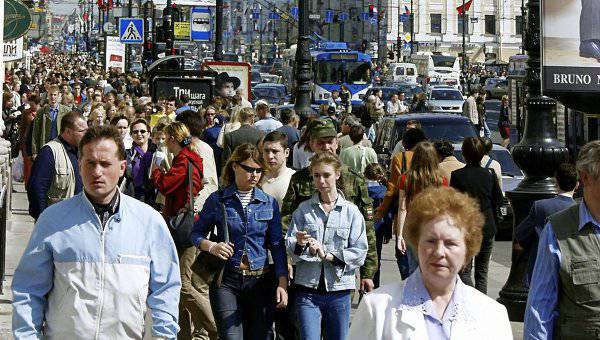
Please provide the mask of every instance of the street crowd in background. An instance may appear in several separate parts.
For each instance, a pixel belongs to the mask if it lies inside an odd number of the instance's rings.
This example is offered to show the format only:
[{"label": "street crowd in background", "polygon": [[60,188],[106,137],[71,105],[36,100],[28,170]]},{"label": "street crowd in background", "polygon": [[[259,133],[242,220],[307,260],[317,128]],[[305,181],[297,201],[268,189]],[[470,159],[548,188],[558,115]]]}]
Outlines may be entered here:
[{"label": "street crowd in background", "polygon": [[[450,140],[429,140],[418,121],[410,121],[393,153],[389,170],[380,164],[372,146],[383,116],[427,111],[424,95],[416,95],[407,106],[403,93],[393,94],[389,102],[383,102],[381,91],[375,91],[364,108],[352,110],[345,88],[312,115],[300,116],[288,108],[275,117],[266,102],[251,103],[239,93],[214,97],[210,105],[196,112],[186,96],[151,99],[147,81],[138,75],[109,73],[86,57],[55,54],[34,58],[30,69],[14,69],[7,74],[3,97],[2,126],[5,138],[12,142],[16,177],[26,185],[30,214],[37,223],[13,278],[13,332],[16,339],[40,338],[142,338],[148,324],[155,339],[320,339],[323,334],[328,339],[509,339],[513,337],[506,309],[486,295],[488,270],[496,233],[498,209],[504,199],[500,165],[488,156],[493,146],[485,118],[485,94],[473,89],[462,110],[484,136],[464,138],[461,149],[465,164],[456,158]],[[590,260],[600,252],[593,237],[600,225],[600,144],[597,140],[583,147],[576,165],[562,164],[556,176],[562,193],[556,198],[536,204],[517,232],[517,245],[531,252],[528,275],[530,291],[525,320],[525,339],[583,338],[596,333],[599,295],[597,263]],[[383,244],[394,242],[401,282],[380,286],[380,263]],[[499,129],[505,146],[509,144],[508,100],[502,99]],[[351,321],[351,301],[355,292],[362,300]],[[573,192],[581,182],[583,200],[573,200]]]}]

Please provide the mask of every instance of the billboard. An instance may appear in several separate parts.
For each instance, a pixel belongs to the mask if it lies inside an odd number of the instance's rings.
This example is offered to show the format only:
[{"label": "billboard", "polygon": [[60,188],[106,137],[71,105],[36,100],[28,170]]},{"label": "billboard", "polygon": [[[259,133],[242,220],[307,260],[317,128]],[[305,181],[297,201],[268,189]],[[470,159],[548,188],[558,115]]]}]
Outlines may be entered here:
[{"label": "billboard", "polygon": [[600,88],[600,41],[600,32],[596,33],[598,29],[597,19],[598,13],[592,0],[573,1],[565,0],[543,0],[541,6],[542,13],[541,17],[542,31],[542,87],[544,92],[598,92]]},{"label": "billboard", "polygon": [[190,19],[190,23],[191,39],[194,41],[210,41],[211,37],[211,11],[209,8],[193,7],[191,12]]},{"label": "billboard", "polygon": [[199,79],[172,77],[154,77],[152,84],[152,98],[155,103],[160,97],[167,98],[174,96],[179,99],[181,95],[186,94],[190,100],[189,106],[196,108],[198,110],[210,104],[212,97],[212,79]]},{"label": "billboard", "polygon": [[230,62],[208,61],[203,63],[202,68],[209,68],[217,72],[217,76],[215,78],[214,94],[218,96],[228,97],[232,97],[238,89],[241,89],[244,98],[249,99],[249,97],[251,86],[251,79],[250,74],[251,66],[249,63],[237,62]]},{"label": "billboard", "polygon": [[15,40],[4,42],[3,51],[3,58],[5,62],[23,59],[23,36]]},{"label": "billboard", "polygon": [[119,36],[106,36],[105,47],[105,69],[107,72],[112,69],[120,73],[125,72],[125,59],[126,51],[125,44],[121,43]]}]

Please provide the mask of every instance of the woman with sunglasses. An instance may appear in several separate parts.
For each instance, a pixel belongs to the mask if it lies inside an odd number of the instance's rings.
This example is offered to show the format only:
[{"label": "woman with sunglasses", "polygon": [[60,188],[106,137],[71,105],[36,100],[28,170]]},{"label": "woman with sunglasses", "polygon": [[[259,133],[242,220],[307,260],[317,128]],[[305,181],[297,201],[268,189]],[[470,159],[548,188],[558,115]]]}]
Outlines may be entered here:
[{"label": "woman with sunglasses", "polygon": [[[207,252],[225,261],[225,267],[220,285],[214,280],[210,288],[210,300],[220,340],[241,340],[272,339],[273,307],[284,308],[287,304],[287,289],[288,277],[286,253],[282,234],[280,213],[277,201],[257,187],[263,172],[263,167],[258,149],[253,144],[242,144],[236,148],[223,169],[222,182],[224,189],[212,193],[207,200],[194,227],[191,237],[192,242],[203,251]],[[223,208],[226,214],[229,243],[224,242],[223,234],[224,220]],[[216,227],[219,231],[213,241],[207,239],[208,234]],[[274,265],[269,267],[268,249],[271,253]]]},{"label": "woman with sunglasses", "polygon": [[150,134],[150,127],[146,120],[142,119],[137,119],[131,124],[130,129],[133,140],[131,148],[126,150],[127,162],[127,193],[140,200],[147,203],[151,204],[154,202],[146,202],[154,197],[154,189],[149,179],[149,173],[153,154],[156,150],[156,146],[149,140]]}]

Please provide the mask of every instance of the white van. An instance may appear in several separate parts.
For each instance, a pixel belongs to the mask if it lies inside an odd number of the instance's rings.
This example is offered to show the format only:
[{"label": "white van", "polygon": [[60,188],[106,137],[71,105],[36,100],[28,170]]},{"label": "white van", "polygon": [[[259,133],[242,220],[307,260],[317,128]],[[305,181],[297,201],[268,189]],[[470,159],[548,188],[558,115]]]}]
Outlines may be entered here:
[{"label": "white van", "polygon": [[387,76],[387,80],[391,82],[401,82],[416,83],[418,74],[416,65],[412,63],[391,63],[388,65]]}]

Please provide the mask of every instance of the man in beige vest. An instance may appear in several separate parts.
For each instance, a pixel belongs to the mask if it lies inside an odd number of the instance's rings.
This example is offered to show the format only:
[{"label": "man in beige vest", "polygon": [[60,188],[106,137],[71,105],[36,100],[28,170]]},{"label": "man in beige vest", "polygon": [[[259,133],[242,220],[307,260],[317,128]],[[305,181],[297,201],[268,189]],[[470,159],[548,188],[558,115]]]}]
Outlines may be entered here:
[{"label": "man in beige vest", "polygon": [[40,150],[33,166],[30,180],[27,186],[27,190],[29,202],[29,212],[32,217],[37,219],[44,209],[53,204],[71,197],[82,190],[82,184],[78,169],[78,155],[77,151],[79,142],[87,130],[87,124],[83,117],[77,112],[71,112],[62,117],[60,124],[61,128],[59,136],[45,144]]},{"label": "man in beige vest", "polygon": [[567,339],[571,340],[598,339],[600,332],[600,175],[600,141],[596,140],[587,144],[580,150],[576,166],[583,189],[583,201],[549,217],[548,221],[540,236],[537,256],[531,281],[525,316],[524,339]]}]

